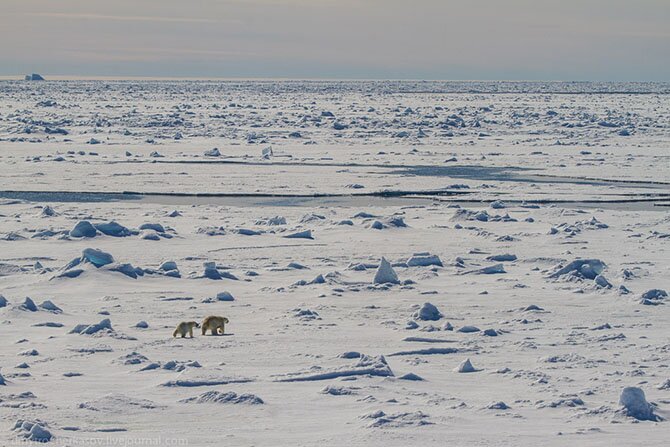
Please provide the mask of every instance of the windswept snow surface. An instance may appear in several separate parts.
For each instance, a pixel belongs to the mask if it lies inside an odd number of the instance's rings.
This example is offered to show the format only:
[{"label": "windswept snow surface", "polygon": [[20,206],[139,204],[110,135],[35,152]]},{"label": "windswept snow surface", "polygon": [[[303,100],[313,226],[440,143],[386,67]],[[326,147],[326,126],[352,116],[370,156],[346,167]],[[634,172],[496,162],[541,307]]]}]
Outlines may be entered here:
[{"label": "windswept snow surface", "polygon": [[[654,446],[667,444],[670,429],[670,207],[670,179],[670,85],[646,83],[249,82],[47,82],[0,82],[0,336],[0,446],[46,441],[53,445],[177,445],[475,446]],[[224,336],[171,337],[180,321],[201,321],[209,314],[227,317]],[[649,200],[643,210],[636,203],[602,204],[573,202]],[[221,194],[236,195],[237,205],[216,203]],[[123,192],[139,193],[140,200],[124,200]],[[144,193],[161,193],[156,202],[142,197]]]}]

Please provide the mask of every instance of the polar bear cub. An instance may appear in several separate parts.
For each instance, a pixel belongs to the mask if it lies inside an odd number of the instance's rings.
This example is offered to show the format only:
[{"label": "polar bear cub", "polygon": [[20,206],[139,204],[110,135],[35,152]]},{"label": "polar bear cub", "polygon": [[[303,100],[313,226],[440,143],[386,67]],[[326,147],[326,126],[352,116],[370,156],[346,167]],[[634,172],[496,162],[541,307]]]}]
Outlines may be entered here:
[{"label": "polar bear cub", "polygon": [[[205,335],[208,330],[210,330],[212,335],[224,335],[225,331],[225,324],[229,323],[229,321],[226,317],[218,316],[208,316],[203,320],[202,325],[202,335]],[[220,333],[218,332],[220,328]]]},{"label": "polar bear cub", "polygon": [[173,333],[173,337],[177,337],[179,333],[183,339],[188,332],[190,338],[193,338],[193,328],[199,328],[200,324],[194,321],[188,321],[186,322],[180,322]]}]

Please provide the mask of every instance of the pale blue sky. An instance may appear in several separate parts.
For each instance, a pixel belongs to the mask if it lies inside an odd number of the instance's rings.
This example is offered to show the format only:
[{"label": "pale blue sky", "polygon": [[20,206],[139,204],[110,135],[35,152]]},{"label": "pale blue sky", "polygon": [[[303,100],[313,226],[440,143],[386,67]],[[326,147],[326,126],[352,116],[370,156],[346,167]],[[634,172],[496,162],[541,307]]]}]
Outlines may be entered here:
[{"label": "pale blue sky", "polygon": [[638,80],[670,80],[670,0],[207,0],[0,0],[0,76],[37,72],[47,75],[187,77],[393,78],[443,79]]}]

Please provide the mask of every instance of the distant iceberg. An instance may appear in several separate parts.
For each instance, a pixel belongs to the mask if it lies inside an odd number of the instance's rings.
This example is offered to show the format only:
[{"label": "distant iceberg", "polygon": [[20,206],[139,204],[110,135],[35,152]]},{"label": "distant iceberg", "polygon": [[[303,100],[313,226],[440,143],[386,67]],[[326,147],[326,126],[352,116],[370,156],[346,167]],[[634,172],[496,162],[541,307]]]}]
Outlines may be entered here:
[{"label": "distant iceberg", "polygon": [[31,73],[33,74],[26,75],[24,79],[27,81],[43,81],[45,80],[41,75],[36,73]]}]

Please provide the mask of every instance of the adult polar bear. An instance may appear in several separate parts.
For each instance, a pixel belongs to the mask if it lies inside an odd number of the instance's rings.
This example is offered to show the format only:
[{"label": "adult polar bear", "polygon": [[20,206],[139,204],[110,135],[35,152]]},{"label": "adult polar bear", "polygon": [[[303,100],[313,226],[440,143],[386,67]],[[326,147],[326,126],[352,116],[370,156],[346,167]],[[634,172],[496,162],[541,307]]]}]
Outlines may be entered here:
[{"label": "adult polar bear", "polygon": [[[206,333],[209,329],[211,331],[211,335],[225,335],[225,324],[229,323],[229,321],[226,317],[218,316],[207,316],[203,321],[201,326],[202,330],[202,335],[206,335]],[[218,332],[220,328],[220,333]]]},{"label": "adult polar bear", "polygon": [[173,333],[173,337],[177,337],[177,335],[181,335],[181,338],[185,338],[187,332],[192,339],[193,337],[193,329],[201,326],[195,321],[188,321],[179,323]]}]

